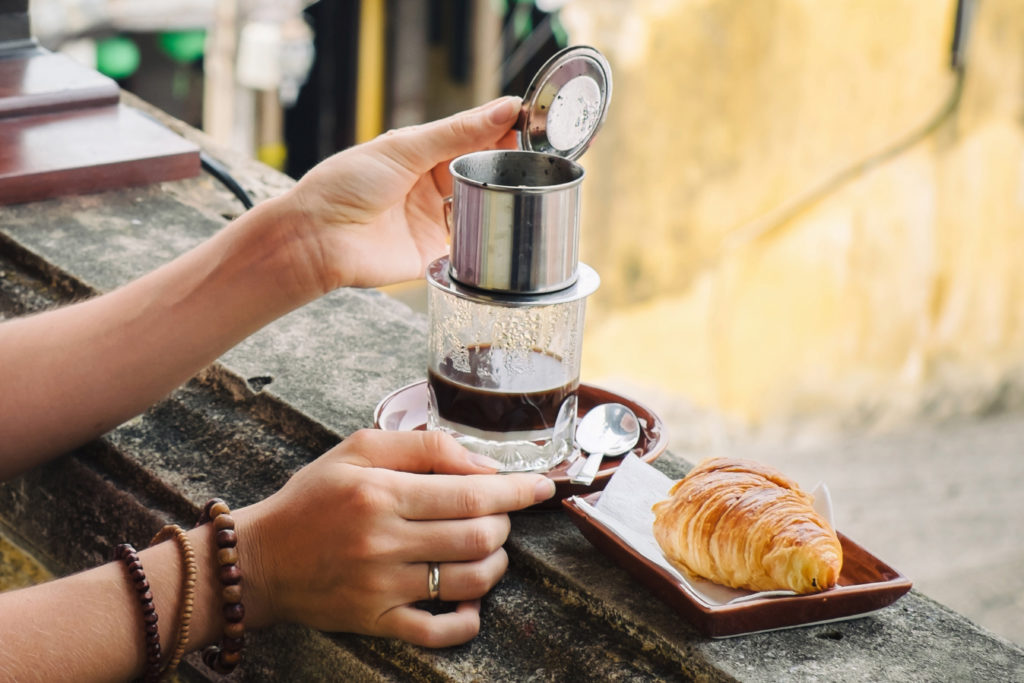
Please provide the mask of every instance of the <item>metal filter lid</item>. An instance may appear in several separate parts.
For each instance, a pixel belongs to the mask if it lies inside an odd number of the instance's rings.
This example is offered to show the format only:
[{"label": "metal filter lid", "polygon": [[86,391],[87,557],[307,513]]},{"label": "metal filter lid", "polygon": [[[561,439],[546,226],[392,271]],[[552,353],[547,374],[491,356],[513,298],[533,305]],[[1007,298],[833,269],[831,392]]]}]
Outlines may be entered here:
[{"label": "metal filter lid", "polygon": [[520,147],[525,150],[552,154],[575,160],[584,154],[605,119],[612,92],[611,70],[607,60],[595,49],[588,46],[573,46],[562,50],[552,56],[536,74],[527,89],[517,125],[521,134]]}]

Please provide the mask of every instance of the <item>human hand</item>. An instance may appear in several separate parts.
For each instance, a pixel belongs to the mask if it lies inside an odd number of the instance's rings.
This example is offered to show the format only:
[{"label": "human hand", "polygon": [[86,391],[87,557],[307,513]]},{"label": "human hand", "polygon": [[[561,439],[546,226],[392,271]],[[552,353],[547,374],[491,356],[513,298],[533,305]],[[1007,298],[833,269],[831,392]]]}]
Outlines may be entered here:
[{"label": "human hand", "polygon": [[299,238],[295,243],[302,251],[295,263],[310,271],[321,294],[343,286],[373,287],[423,277],[427,265],[446,251],[447,230],[443,212],[443,199],[453,191],[448,165],[453,158],[482,149],[514,147],[515,133],[511,128],[519,112],[521,98],[507,96],[477,108],[435,122],[394,130],[330,157],[306,174],[287,195],[289,223]]},{"label": "human hand", "polygon": [[[479,632],[479,599],[501,579],[509,560],[501,547],[511,529],[507,511],[524,508],[554,495],[554,482],[540,474],[494,475],[494,469],[441,432],[388,432],[363,429],[298,472],[276,495],[235,513],[246,580],[247,620],[256,625],[280,621],[300,622],[322,630],[352,632],[399,638],[431,648],[465,643]],[[411,604],[428,598],[428,565],[431,561],[441,563],[440,599],[458,603],[455,612],[434,615]]]}]

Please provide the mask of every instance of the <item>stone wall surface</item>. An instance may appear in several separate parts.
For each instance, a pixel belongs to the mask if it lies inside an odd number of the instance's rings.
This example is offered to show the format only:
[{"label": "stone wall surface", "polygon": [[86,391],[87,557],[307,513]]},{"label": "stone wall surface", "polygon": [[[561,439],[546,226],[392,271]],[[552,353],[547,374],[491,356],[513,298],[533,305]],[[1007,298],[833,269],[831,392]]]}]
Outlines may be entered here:
[{"label": "stone wall surface", "polygon": [[[483,603],[481,636],[466,645],[436,652],[385,639],[325,634],[296,626],[280,626],[249,637],[241,680],[493,681],[644,680],[834,680],[1024,680],[1024,651],[914,590],[878,613],[855,620],[722,640],[708,640],[588,543],[560,510],[514,514],[509,542],[510,572]],[[58,575],[104,562],[112,546],[122,540],[143,543],[165,522],[191,523],[206,498],[220,494],[240,506],[269,494],[297,469],[356,428],[370,426],[372,406],[383,394],[423,375],[424,319],[375,292],[343,291],[293,313],[238,347],[144,414],[49,465],[0,486],[0,520]],[[0,209],[0,312],[4,317],[29,312],[119,285],[197,242],[221,226],[234,205],[206,176],[174,183]],[[231,169],[247,185],[267,192],[264,168],[236,162]],[[690,464],[669,453],[657,465],[671,476],[682,476]],[[182,680],[206,680],[205,672],[191,657]]]}]

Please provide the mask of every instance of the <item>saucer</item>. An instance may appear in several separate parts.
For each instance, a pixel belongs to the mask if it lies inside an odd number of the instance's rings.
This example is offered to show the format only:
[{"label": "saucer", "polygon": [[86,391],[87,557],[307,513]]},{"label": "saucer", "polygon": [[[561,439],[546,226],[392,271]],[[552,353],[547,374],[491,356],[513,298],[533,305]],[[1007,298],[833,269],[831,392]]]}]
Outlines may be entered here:
[{"label": "saucer", "polygon": [[[667,447],[667,436],[662,420],[649,408],[634,400],[611,391],[581,382],[578,394],[578,416],[582,416],[596,405],[613,402],[622,403],[633,410],[641,424],[641,434],[633,453],[642,460],[649,463],[657,459]],[[398,389],[380,401],[374,411],[374,426],[387,431],[412,431],[425,429],[427,418],[427,385],[425,379]],[[621,458],[604,458],[594,481],[589,485],[573,484],[566,475],[571,462],[565,461],[544,473],[556,483],[556,493],[554,497],[534,507],[545,508],[557,508],[561,499],[603,489],[612,475],[618,468]]]}]

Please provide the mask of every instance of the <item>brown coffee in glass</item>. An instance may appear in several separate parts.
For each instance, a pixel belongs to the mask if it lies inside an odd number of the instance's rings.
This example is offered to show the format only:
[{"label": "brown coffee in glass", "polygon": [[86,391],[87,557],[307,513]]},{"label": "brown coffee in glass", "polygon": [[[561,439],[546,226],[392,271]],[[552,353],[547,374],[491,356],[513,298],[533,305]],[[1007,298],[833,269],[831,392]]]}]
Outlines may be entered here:
[{"label": "brown coffee in glass", "polygon": [[431,321],[428,363],[428,428],[448,431],[467,447],[502,462],[504,471],[546,470],[562,461],[571,451],[576,418],[585,297],[598,286],[597,274],[582,264],[578,282],[563,292],[535,297],[490,296],[458,284],[450,279],[447,257],[433,263],[428,274],[428,299]]}]

